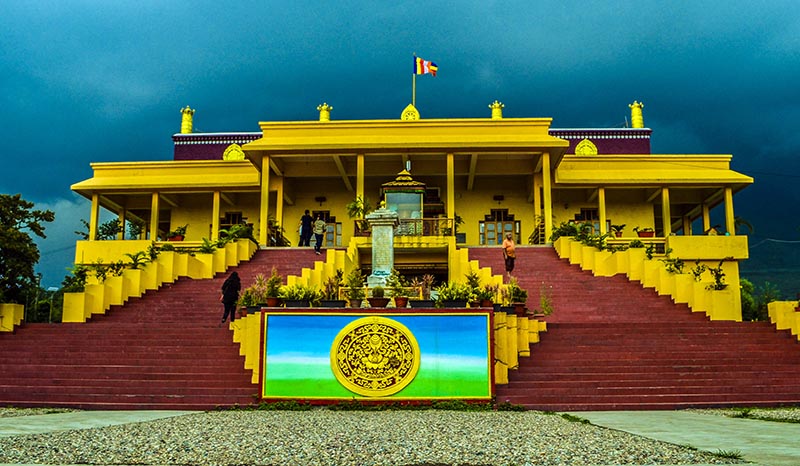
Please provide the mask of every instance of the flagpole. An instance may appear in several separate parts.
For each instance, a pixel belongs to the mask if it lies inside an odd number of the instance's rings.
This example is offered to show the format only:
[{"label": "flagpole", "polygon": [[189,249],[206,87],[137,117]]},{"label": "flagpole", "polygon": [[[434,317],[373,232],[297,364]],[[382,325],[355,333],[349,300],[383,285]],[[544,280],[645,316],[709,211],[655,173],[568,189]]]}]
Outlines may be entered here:
[{"label": "flagpole", "polygon": [[412,73],[412,106],[416,108],[415,102],[416,88],[416,73]]},{"label": "flagpole", "polygon": [[412,71],[412,106],[416,108],[415,102],[416,90],[416,55],[415,53],[413,54],[414,60],[414,67]]}]

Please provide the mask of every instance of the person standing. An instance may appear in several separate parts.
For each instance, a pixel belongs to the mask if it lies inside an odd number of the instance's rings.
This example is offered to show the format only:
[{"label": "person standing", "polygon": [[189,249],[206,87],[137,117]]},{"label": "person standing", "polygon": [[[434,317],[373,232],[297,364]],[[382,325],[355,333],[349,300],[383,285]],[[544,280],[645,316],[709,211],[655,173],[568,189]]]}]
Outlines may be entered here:
[{"label": "person standing", "polygon": [[502,243],[504,260],[505,262],[505,267],[508,277],[511,278],[511,272],[513,271],[515,263],[515,242],[514,244],[512,233],[507,233]]},{"label": "person standing", "polygon": [[316,219],[313,225],[313,232],[315,236],[315,251],[317,255],[321,255],[321,248],[323,241],[324,235],[326,228],[326,222],[322,218],[321,214],[318,214]]},{"label": "person standing", "polygon": [[300,238],[299,247],[310,246],[310,240],[312,233],[312,224],[314,220],[312,216],[309,214],[309,210],[305,210],[305,214],[301,217],[300,230]]},{"label": "person standing", "polygon": [[236,303],[237,303],[241,286],[241,282],[237,272],[235,270],[224,282],[221,289],[222,293],[220,299],[224,306],[224,313],[219,326],[225,323],[229,314],[231,322],[233,322],[235,318]]}]

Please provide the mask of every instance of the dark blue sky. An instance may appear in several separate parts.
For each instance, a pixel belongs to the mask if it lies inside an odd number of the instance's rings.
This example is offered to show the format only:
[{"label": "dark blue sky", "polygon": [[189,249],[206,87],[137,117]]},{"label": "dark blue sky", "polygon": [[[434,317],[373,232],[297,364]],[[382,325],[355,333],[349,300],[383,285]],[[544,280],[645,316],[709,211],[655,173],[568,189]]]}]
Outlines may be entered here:
[{"label": "dark blue sky", "polygon": [[333,119],[397,118],[410,100],[410,69],[412,52],[439,64],[439,76],[418,78],[417,105],[423,117],[488,117],[488,104],[497,98],[504,103],[506,117],[552,117],[555,128],[623,126],[633,100],[644,101],[645,125],[653,129],[652,148],[655,153],[733,153],[733,168],[755,177],[756,183],[735,197],[736,212],[756,226],[753,244],[766,238],[793,240],[800,238],[800,220],[790,213],[800,199],[795,185],[800,177],[800,140],[793,133],[800,116],[800,17],[795,1],[645,1],[633,2],[549,1],[415,1],[396,4],[381,1],[201,2],[13,1],[0,2],[0,124],[4,136],[0,143],[4,163],[0,192],[16,194],[56,212],[57,222],[48,228],[48,239],[40,242],[45,286],[58,285],[72,259],[76,228],[90,213],[87,204],[69,191],[69,185],[91,177],[90,162],[171,159],[171,135],[179,131],[181,106],[195,107],[195,131],[258,131],[258,120],[316,120],[316,106],[324,101],[334,106]]}]

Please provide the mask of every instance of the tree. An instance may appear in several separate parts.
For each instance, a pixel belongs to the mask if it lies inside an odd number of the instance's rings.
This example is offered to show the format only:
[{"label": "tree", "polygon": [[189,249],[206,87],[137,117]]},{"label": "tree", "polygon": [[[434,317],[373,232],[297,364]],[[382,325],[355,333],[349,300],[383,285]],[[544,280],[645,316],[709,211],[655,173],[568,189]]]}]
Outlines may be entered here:
[{"label": "tree", "polygon": [[46,239],[44,222],[52,222],[54,218],[54,212],[47,210],[33,210],[34,204],[22,199],[20,194],[12,195],[0,194],[0,302],[7,303],[23,303],[26,290],[38,286],[34,268],[40,257],[39,251],[30,234]]}]

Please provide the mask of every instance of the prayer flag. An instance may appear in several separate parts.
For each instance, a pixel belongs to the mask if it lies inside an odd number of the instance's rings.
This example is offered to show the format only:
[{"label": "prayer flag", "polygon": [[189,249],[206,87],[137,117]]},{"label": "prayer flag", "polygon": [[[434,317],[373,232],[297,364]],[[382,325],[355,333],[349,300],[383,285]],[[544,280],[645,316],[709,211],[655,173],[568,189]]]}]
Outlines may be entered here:
[{"label": "prayer flag", "polygon": [[438,68],[438,67],[434,62],[425,60],[419,57],[414,57],[414,70],[413,74],[417,75],[426,74],[432,74],[435,78]]}]

